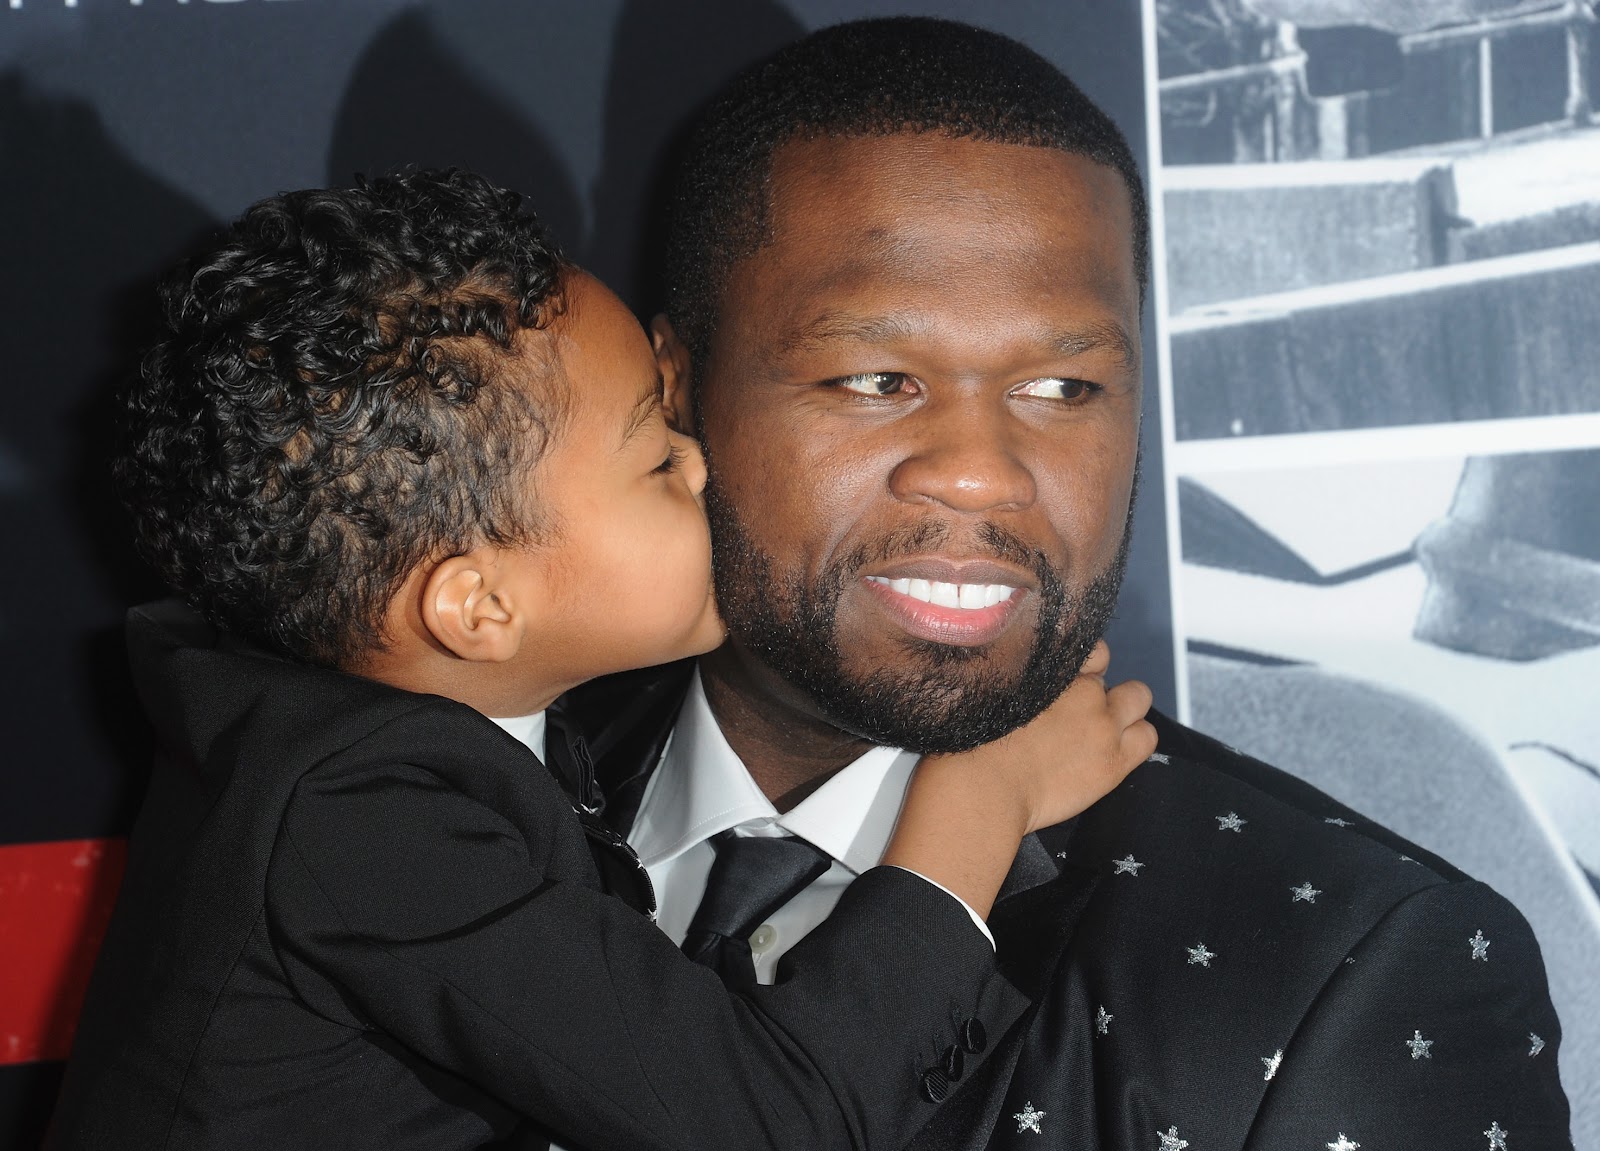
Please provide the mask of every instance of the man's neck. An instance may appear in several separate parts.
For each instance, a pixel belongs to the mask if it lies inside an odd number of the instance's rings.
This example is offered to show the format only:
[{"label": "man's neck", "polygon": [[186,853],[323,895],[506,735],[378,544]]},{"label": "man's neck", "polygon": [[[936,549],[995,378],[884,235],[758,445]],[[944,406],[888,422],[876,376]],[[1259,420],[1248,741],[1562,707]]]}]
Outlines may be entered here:
[{"label": "man's neck", "polygon": [[708,704],[731,749],[736,753],[758,786],[780,812],[788,811],[822,785],[828,778],[872,748],[871,742],[840,730],[821,716],[805,696],[731,643],[701,659],[699,668]]}]

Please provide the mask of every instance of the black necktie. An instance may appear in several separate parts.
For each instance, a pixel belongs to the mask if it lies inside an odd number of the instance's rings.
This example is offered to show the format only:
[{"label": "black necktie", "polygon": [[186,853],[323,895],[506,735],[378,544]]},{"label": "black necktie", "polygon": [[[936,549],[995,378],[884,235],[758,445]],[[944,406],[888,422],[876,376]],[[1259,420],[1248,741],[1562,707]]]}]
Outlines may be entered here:
[{"label": "black necktie", "polygon": [[754,962],[748,939],[757,926],[831,867],[831,856],[806,841],[793,837],[737,837],[730,830],[714,836],[710,841],[716,853],[705,892],[682,945],[687,956],[716,970],[731,989],[746,990],[756,985]]}]

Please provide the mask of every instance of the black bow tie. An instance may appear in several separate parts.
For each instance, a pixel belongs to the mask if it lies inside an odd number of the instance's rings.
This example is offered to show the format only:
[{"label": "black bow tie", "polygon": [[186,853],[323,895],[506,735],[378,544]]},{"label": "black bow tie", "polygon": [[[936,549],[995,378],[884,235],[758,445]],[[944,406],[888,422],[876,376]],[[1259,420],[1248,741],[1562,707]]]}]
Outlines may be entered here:
[{"label": "black bow tie", "polygon": [[768,917],[829,869],[833,859],[824,851],[797,837],[739,837],[727,830],[710,839],[716,854],[705,892],[682,945],[687,956],[716,970],[731,989],[748,990],[757,980],[748,936]]}]

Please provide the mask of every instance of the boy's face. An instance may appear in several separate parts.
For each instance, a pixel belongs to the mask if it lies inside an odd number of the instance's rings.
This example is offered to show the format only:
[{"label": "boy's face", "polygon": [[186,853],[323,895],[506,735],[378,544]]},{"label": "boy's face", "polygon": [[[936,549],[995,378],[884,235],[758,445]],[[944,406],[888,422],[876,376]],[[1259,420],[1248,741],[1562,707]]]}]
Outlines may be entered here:
[{"label": "boy's face", "polygon": [[565,310],[547,331],[570,397],[570,416],[531,475],[533,505],[543,508],[552,525],[551,539],[537,550],[546,592],[545,626],[529,641],[529,656],[575,682],[607,673],[665,662],[711,650],[724,636],[712,596],[709,536],[700,498],[706,475],[703,457],[692,439],[668,430],[661,404],[661,379],[651,345],[636,318],[607,287],[584,272],[571,272],[564,285]]}]

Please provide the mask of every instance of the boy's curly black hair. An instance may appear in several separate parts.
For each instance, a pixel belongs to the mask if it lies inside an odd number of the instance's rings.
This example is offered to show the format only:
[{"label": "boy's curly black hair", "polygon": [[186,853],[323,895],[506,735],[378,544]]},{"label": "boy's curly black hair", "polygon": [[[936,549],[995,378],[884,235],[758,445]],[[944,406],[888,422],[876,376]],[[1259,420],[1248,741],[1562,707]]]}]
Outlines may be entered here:
[{"label": "boy's curly black hair", "polygon": [[1118,172],[1127,191],[1133,220],[1133,263],[1142,295],[1146,285],[1148,260],[1148,206],[1137,161],[1117,125],[1054,65],[1021,43],[991,31],[929,17],[890,17],[849,22],[816,31],[742,72],[708,105],[687,138],[671,203],[666,242],[667,313],[698,366],[709,352],[725,285],[735,263],[759,250],[767,235],[769,182],[774,154],[789,141],[827,137],[884,136],[907,132],[940,132],[956,137],[1050,148],[1085,157]]},{"label": "boy's curly black hair", "polygon": [[349,668],[384,642],[382,621],[394,592],[417,565],[486,543],[513,545],[536,540],[542,525],[527,495],[529,474],[566,410],[558,365],[519,333],[545,326],[560,311],[563,258],[518,196],[468,172],[455,170],[400,173],[340,189],[290,192],[262,201],[162,283],[164,332],[121,397],[123,438],[113,472],[134,521],[139,551],[187,601],[215,625],[311,663]]}]

